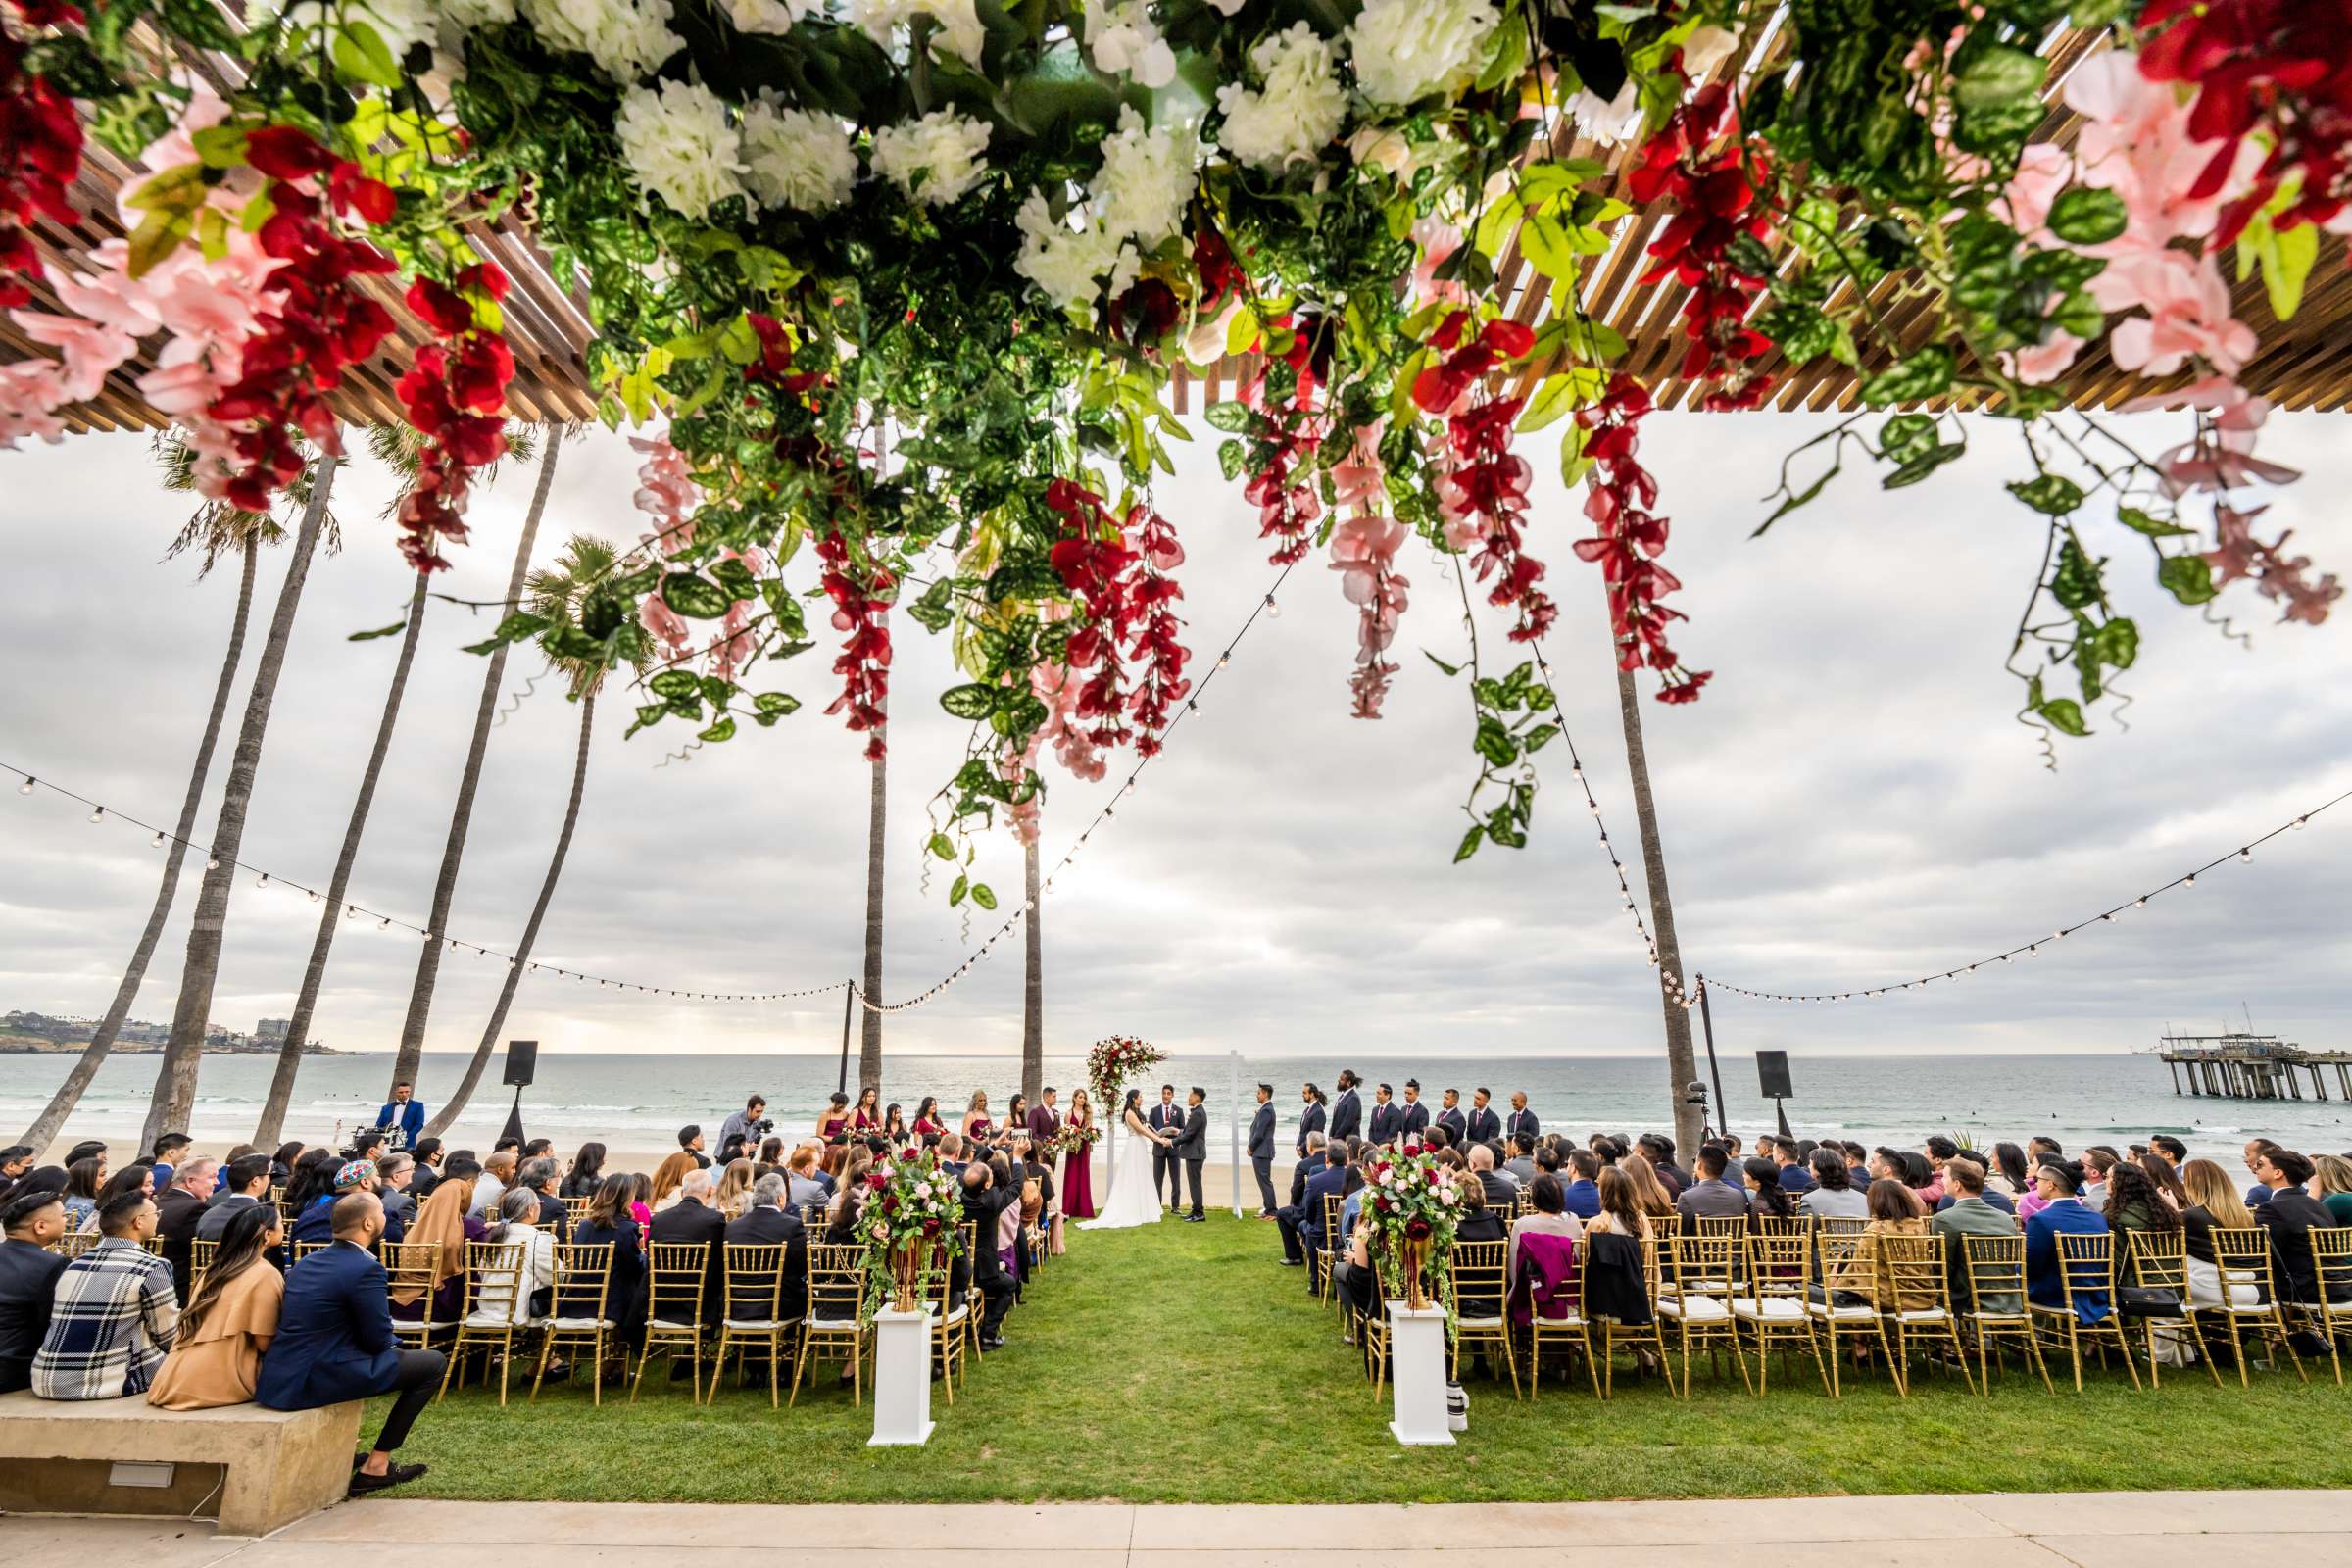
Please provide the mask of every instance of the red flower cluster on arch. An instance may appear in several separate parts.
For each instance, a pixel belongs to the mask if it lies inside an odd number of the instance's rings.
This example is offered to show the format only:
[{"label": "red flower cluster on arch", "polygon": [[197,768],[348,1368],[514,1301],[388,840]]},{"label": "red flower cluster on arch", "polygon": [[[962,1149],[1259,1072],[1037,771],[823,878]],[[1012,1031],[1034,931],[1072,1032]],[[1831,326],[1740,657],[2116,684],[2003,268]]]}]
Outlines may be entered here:
[{"label": "red flower cluster on arch", "polygon": [[1590,433],[1584,454],[1592,461],[1585,512],[1598,531],[1594,537],[1578,540],[1573,548],[1581,560],[1600,564],[1607,587],[1612,629],[1621,670],[1633,671],[1646,665],[1664,677],[1658,699],[1673,704],[1696,702],[1712,671],[1689,671],[1669,643],[1669,622],[1687,617],[1659,601],[1681,586],[1680,581],[1657,562],[1666,545],[1670,520],[1651,512],[1657,497],[1656,479],[1638,462],[1638,421],[1653,410],[1647,391],[1627,374],[1613,377],[1603,398],[1576,416]]},{"label": "red flower cluster on arch", "polygon": [[444,569],[451,564],[437,552],[440,539],[463,543],[466,535],[463,514],[473,473],[496,463],[506,453],[505,423],[506,392],[515,370],[513,356],[501,333],[485,325],[485,311],[494,311],[509,292],[510,280],[499,267],[483,261],[460,269],[449,287],[420,275],[406,295],[409,308],[446,341],[421,347],[412,368],[395,385],[411,424],[426,438],[416,477],[399,508],[403,552],[419,572]]}]

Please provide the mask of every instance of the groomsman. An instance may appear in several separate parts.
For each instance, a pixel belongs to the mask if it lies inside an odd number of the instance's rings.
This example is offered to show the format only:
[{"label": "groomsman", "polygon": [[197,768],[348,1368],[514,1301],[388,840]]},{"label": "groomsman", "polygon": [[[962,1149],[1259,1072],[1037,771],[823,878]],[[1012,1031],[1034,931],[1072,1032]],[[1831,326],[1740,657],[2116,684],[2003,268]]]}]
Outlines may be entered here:
[{"label": "groomsman", "polygon": [[1338,1143],[1360,1135],[1362,1110],[1359,1098],[1356,1092],[1361,1080],[1351,1069],[1343,1069],[1337,1080],[1339,1094],[1331,1108],[1328,1133],[1331,1142]]},{"label": "groomsman", "polygon": [[1270,1084],[1261,1082],[1256,1087],[1257,1104],[1250,1131],[1248,1152],[1261,1197],[1260,1219],[1273,1219],[1277,1205],[1271,1173],[1274,1158],[1277,1114],[1272,1103],[1273,1092]]},{"label": "groomsman", "polygon": [[1376,1086],[1375,1101],[1370,1112],[1368,1138],[1375,1145],[1386,1145],[1397,1135],[1401,1118],[1400,1108],[1394,1102],[1392,1086],[1384,1082]]},{"label": "groomsman", "polygon": [[1502,1130],[1499,1116],[1491,1106],[1491,1093],[1483,1086],[1474,1090],[1472,1107],[1466,1120],[1466,1138],[1472,1143],[1491,1143],[1500,1138]]},{"label": "groomsman", "polygon": [[1531,1148],[1540,1131],[1539,1119],[1528,1106],[1528,1099],[1524,1091],[1514,1091],[1511,1097],[1511,1110],[1504,1123],[1504,1132],[1510,1138],[1527,1138]]},{"label": "groomsman", "polygon": [[[1155,1145],[1153,1152],[1154,1183],[1155,1194],[1164,1181],[1167,1195],[1166,1203],[1171,1211],[1182,1207],[1182,1166],[1171,1145]],[[1153,1132],[1162,1134],[1172,1140],[1182,1133],[1185,1121],[1185,1111],[1175,1103],[1173,1084],[1162,1084],[1160,1101],[1147,1115],[1147,1124]]]},{"label": "groomsman", "polygon": [[1416,1079],[1408,1079],[1404,1087],[1404,1102],[1398,1115],[1398,1132],[1403,1137],[1417,1139],[1427,1130],[1430,1122],[1429,1108],[1419,1101],[1420,1087]]},{"label": "groomsman", "polygon": [[1443,1093],[1443,1107],[1436,1119],[1436,1126],[1445,1131],[1451,1146],[1458,1148],[1465,1142],[1467,1127],[1465,1115],[1460,1107],[1458,1091],[1448,1087]]},{"label": "groomsman", "polygon": [[1296,1144],[1296,1152],[1301,1159],[1307,1154],[1308,1134],[1325,1130],[1327,1115],[1320,1089],[1314,1084],[1309,1082],[1302,1085],[1302,1100],[1304,1103]]}]

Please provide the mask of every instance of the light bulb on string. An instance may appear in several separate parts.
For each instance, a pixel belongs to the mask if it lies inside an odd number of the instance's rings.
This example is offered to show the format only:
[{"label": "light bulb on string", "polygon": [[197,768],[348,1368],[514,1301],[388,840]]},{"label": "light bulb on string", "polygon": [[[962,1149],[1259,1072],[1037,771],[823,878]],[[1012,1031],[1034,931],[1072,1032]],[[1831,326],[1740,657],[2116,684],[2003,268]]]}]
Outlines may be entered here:
[{"label": "light bulb on string", "polygon": [[159,829],[151,838],[151,847],[162,848],[166,842],[166,834]]},{"label": "light bulb on string", "polygon": [[1215,662],[1215,667],[1220,670],[1228,667],[1230,662],[1230,653],[1220,653]]},{"label": "light bulb on string", "polygon": [[207,865],[207,871],[218,870],[220,866],[220,862],[217,858],[209,857],[208,855]]},{"label": "light bulb on string", "polygon": [[308,891],[307,897],[307,901],[314,903],[319,902],[321,896],[316,889]]},{"label": "light bulb on string", "polygon": [[1265,612],[1269,618],[1279,618],[1282,611],[1273,593],[1269,593],[1265,596],[1264,603]]},{"label": "light bulb on string", "polygon": [[2250,862],[2251,858],[2250,847],[2242,847],[2238,853],[2238,858],[2241,862]]},{"label": "light bulb on string", "polygon": [[258,875],[256,884],[257,888],[267,888],[270,884],[270,876],[267,872],[263,872]]},{"label": "light bulb on string", "polygon": [[2194,873],[2190,873],[2182,879],[2181,887],[2185,888],[2193,888],[2196,880]]},{"label": "light bulb on string", "polygon": [[105,815],[104,807],[94,807],[89,817],[88,821],[94,824],[103,822]]},{"label": "light bulb on string", "polygon": [[2144,907],[2147,901],[2145,895],[2134,900],[2133,907]]},{"label": "light bulb on string", "polygon": [[37,778],[27,775],[20,785],[18,791],[19,795],[27,796],[33,794],[37,784]]}]

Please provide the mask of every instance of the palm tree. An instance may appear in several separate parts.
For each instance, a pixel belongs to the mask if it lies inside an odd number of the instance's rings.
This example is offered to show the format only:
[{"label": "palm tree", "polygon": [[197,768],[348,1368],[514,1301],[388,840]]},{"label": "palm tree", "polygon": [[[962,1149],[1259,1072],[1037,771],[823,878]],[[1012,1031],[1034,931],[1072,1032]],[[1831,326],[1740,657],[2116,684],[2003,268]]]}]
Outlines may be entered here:
[{"label": "palm tree", "polygon": [[[354,865],[398,718],[420,632],[430,575],[419,570],[415,581],[400,647],[377,730],[323,904],[319,923],[253,1142],[266,1147],[278,1144]],[[417,470],[422,436],[408,425],[376,425],[368,432],[370,451],[389,468],[412,479]],[[509,452],[520,461],[529,461],[531,441],[527,426],[514,426],[508,433]],[[387,518],[398,512],[402,499],[398,495],[383,508]],[[495,474],[495,466],[483,475],[485,482]]]},{"label": "palm tree", "polygon": [[[886,842],[886,753],[876,753],[870,763],[869,831],[862,993],[869,999],[880,1002],[882,979],[885,848]],[[869,1007],[863,1008],[859,1057],[859,1090],[880,1087],[882,1073],[882,1015]]]},{"label": "palm tree", "polygon": [[277,684],[307,577],[326,516],[334,477],[343,460],[329,453],[319,456],[286,573],[255,673],[213,835],[209,866],[203,878],[188,940],[172,1030],[159,1067],[139,1147],[146,1150],[163,1131],[184,1129],[190,1120],[220,961],[233,877]]},{"label": "palm tree", "polygon": [[[488,656],[472,732],[421,942],[417,967],[396,1055],[391,1083],[416,1082],[459,871],[470,823],[470,815],[491,728],[503,687],[508,649],[503,642]],[[536,534],[557,469],[563,429],[546,430],[537,483],[514,557],[503,605],[511,607],[520,602]]]},{"label": "palm tree", "polygon": [[1039,846],[1034,836],[1024,848],[1024,882],[1027,912],[1025,926],[1024,1014],[1022,1048],[1022,1087],[1030,1103],[1037,1104],[1042,1088],[1042,948]]},{"label": "palm tree", "polygon": [[[426,1136],[439,1136],[451,1126],[468,1102],[497,1043],[521,979],[530,967],[530,956],[563,870],[580,812],[598,692],[612,666],[604,660],[582,661],[550,657],[550,667],[565,679],[570,699],[580,704],[580,724],[567,808],[551,860],[491,1015],[455,1091],[424,1128]],[[580,626],[584,603],[594,588],[611,577],[618,559],[618,549],[605,540],[575,535],[552,568],[529,576],[527,611],[547,620],[553,630]],[[643,659],[632,662],[642,669]]]},{"label": "palm tree", "polygon": [[[1632,672],[1620,669],[1616,674],[1622,725],[1642,845],[1643,867],[1661,974],[1683,975],[1655,807],[1648,774],[1640,711],[1640,698]],[[1698,1106],[1686,1102],[1686,1086],[1697,1081],[1689,1011],[1660,985],[1677,1144],[1684,1151],[1695,1151],[1703,1134],[1704,1119]]]},{"label": "palm tree", "polygon": [[[79,1057],[34,1122],[18,1142],[41,1151],[54,1139],[108,1054],[137,995],[169,916],[241,655],[253,601],[261,546],[282,540],[285,531],[272,517],[208,502],[198,510],[166,553],[172,556],[192,548],[201,550],[200,578],[209,574],[224,553],[240,558],[240,582],[228,643],[153,905],[114,999]],[[166,489],[183,492],[193,489],[193,453],[176,436],[159,439],[156,448],[166,469]],[[296,501],[307,504],[310,487],[307,475],[298,486]]]}]

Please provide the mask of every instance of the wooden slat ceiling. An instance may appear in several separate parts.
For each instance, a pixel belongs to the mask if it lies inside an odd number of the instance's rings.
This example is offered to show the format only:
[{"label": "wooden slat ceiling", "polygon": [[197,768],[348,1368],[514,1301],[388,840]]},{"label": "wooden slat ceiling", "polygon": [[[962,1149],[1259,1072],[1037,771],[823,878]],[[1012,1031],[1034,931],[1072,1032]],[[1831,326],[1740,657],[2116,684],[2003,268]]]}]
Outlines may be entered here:
[{"label": "wooden slat ceiling", "polygon": [[[581,421],[596,416],[586,350],[593,336],[585,295],[574,279],[556,277],[545,252],[511,220],[475,228],[472,238],[516,280],[508,308],[508,337],[517,364],[510,398],[515,417],[531,421]],[[2294,319],[2277,322],[2259,277],[2233,285],[2234,313],[2260,335],[2263,349],[2240,378],[2249,389],[2286,409],[2341,410],[2352,397],[2352,277],[2341,239],[2328,238]],[[1704,388],[1673,375],[1684,345],[1679,312],[1685,291],[1672,281],[1639,287],[1648,246],[1665,215],[1652,209],[1621,220],[1610,249],[1589,267],[1580,298],[1588,314],[1622,333],[1631,347],[1623,367],[1649,383],[1660,405],[1693,407]],[[92,141],[73,197],[84,219],[71,229],[42,220],[35,238],[52,267],[123,231],[116,217],[117,193],[141,171]],[[397,304],[387,280],[369,279],[401,324],[385,351],[351,374],[335,402],[344,419],[357,425],[400,419],[393,383],[426,334]],[[1880,337],[1865,353],[1859,370],[1825,358],[1795,371],[1776,362],[1770,407],[1784,410],[1851,409],[1859,378],[1883,368],[1898,351]],[[142,359],[120,368],[97,397],[65,413],[74,431],[158,429],[170,423],[139,396],[134,383],[147,365]],[[2150,383],[2116,368],[2102,346],[2086,354],[2073,379],[2081,406],[2110,408],[2150,389]],[[2071,145],[2077,125],[2055,97],[2067,74],[2098,45],[2095,35],[2060,30],[2049,39],[2051,114],[2039,136]],[[1514,243],[1499,260],[1500,296],[1515,318],[1534,324],[1546,309],[1548,280],[1532,277]],[[1180,364],[1173,395],[1178,411],[1227,396],[1251,367],[1229,358],[1202,369]],[[1875,296],[1890,336],[1906,350],[1923,340],[1928,324],[1923,300],[1902,300],[1900,277],[1883,280]],[[1620,195],[1634,146],[1602,147],[1569,130],[1552,143],[1557,155],[1597,159],[1610,168],[1601,188]],[[1771,61],[1782,42],[1775,17],[1757,24],[1718,73],[1751,73]],[[44,352],[0,318],[0,362]],[[1523,390],[1553,368],[1538,365],[1521,379]]]}]

